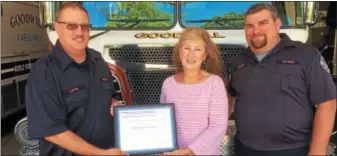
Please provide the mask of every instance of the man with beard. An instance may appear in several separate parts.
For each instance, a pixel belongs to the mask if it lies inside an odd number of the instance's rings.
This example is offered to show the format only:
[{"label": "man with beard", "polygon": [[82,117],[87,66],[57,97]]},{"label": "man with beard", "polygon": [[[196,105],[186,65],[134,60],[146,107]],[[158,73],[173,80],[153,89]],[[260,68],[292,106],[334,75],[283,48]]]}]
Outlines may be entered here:
[{"label": "man with beard", "polygon": [[113,85],[113,78],[108,67],[99,53],[92,49],[87,48],[89,37],[90,27],[88,13],[80,4],[72,2],[62,4],[56,13],[56,19],[54,26],[59,38],[50,55],[46,57],[39,59],[32,70],[26,88],[26,102],[28,118],[28,134],[30,138],[39,140],[39,145],[40,155],[72,155],[76,154],[83,155],[126,155],[121,150],[113,148],[113,119],[110,113],[110,108],[117,103],[112,99],[115,91]]},{"label": "man with beard", "polygon": [[326,153],[334,122],[336,107],[336,89],[329,71],[324,60],[320,54],[314,47],[292,40],[286,34],[279,34],[281,22],[277,15],[276,9],[271,4],[257,4],[250,7],[245,16],[245,30],[246,40],[249,47],[231,61],[231,79],[229,83],[229,91],[231,102],[235,96],[234,114],[237,130],[235,142],[235,154],[238,156],[252,155],[261,156],[286,156],[291,155],[295,156],[314,155],[325,155]]}]

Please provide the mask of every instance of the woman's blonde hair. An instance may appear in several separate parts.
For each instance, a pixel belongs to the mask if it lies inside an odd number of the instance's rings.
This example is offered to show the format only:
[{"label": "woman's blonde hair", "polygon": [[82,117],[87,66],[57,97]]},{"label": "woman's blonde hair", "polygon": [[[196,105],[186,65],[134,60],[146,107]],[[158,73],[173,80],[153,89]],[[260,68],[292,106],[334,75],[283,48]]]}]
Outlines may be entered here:
[{"label": "woman's blonde hair", "polygon": [[220,57],[220,53],[217,46],[213,42],[210,37],[210,36],[207,31],[201,28],[197,27],[189,27],[184,29],[184,30],[180,35],[180,36],[179,40],[174,49],[173,59],[173,63],[177,68],[177,72],[181,72],[183,69],[181,61],[179,55],[179,50],[181,46],[181,45],[185,40],[196,39],[200,39],[204,42],[206,47],[205,48],[206,55],[207,55],[204,63],[201,67],[201,69],[203,69],[212,74],[219,75],[217,76],[223,77],[222,73],[224,68],[226,67],[222,66],[222,62]]}]

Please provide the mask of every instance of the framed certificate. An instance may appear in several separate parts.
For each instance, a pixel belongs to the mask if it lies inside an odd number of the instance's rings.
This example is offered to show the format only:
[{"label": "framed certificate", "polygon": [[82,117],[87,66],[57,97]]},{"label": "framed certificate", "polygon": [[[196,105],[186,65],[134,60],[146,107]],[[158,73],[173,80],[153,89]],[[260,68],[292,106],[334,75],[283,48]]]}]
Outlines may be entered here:
[{"label": "framed certificate", "polygon": [[173,104],[154,104],[152,105],[129,105],[117,106],[114,108],[115,138],[116,147],[131,154],[158,154],[170,151],[177,150],[177,139],[174,106]]}]

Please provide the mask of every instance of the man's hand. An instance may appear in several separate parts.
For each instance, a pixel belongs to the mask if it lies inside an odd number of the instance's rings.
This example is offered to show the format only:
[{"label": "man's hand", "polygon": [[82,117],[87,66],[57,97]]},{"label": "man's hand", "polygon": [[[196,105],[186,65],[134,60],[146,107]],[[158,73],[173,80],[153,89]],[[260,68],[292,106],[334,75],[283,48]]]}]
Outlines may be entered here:
[{"label": "man's hand", "polygon": [[129,154],[119,149],[115,148],[111,148],[111,149],[104,150],[104,152],[99,154],[100,155],[127,155]]},{"label": "man's hand", "polygon": [[110,110],[110,113],[113,118],[114,114],[114,106],[120,106],[121,105],[120,102],[116,101],[118,100],[112,99]]},{"label": "man's hand", "polygon": [[193,151],[189,148],[184,148],[186,149],[180,149],[170,152],[166,152],[162,155],[195,155]]},{"label": "man's hand", "polygon": [[67,130],[67,131],[51,136],[45,137],[46,140],[55,144],[74,153],[81,155],[129,155],[119,149],[102,149],[91,144],[87,142],[80,137],[76,134],[71,131]]}]

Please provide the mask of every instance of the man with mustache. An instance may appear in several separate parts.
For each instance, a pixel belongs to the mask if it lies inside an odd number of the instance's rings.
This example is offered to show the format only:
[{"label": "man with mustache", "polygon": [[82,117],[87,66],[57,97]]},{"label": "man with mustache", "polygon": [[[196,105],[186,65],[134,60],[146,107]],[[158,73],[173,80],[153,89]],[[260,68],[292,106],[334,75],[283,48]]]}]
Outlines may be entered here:
[{"label": "man with mustache", "polygon": [[87,47],[89,39],[90,25],[87,11],[79,3],[73,2],[62,4],[56,12],[56,18],[54,27],[58,35],[58,40],[51,52],[47,57],[42,58],[37,61],[32,70],[26,88],[26,101],[28,120],[28,134],[30,138],[39,140],[39,147],[40,155],[73,155],[77,154],[82,155],[126,155],[126,153],[118,149],[113,148],[114,133],[113,128],[113,119],[110,113],[110,107],[113,107],[116,103],[113,97],[115,91],[114,88],[113,78],[109,69],[102,58],[100,53]]},{"label": "man with mustache", "polygon": [[296,41],[292,41],[286,34],[279,34],[281,22],[277,15],[276,9],[271,4],[257,4],[250,7],[245,16],[245,30],[246,40],[249,47],[232,60],[231,67],[231,79],[229,83],[229,91],[231,102],[235,96],[234,114],[237,130],[235,142],[235,154],[238,156],[285,156],[326,155],[327,149],[334,123],[336,107],[336,89],[328,68],[320,53],[314,47]]}]

